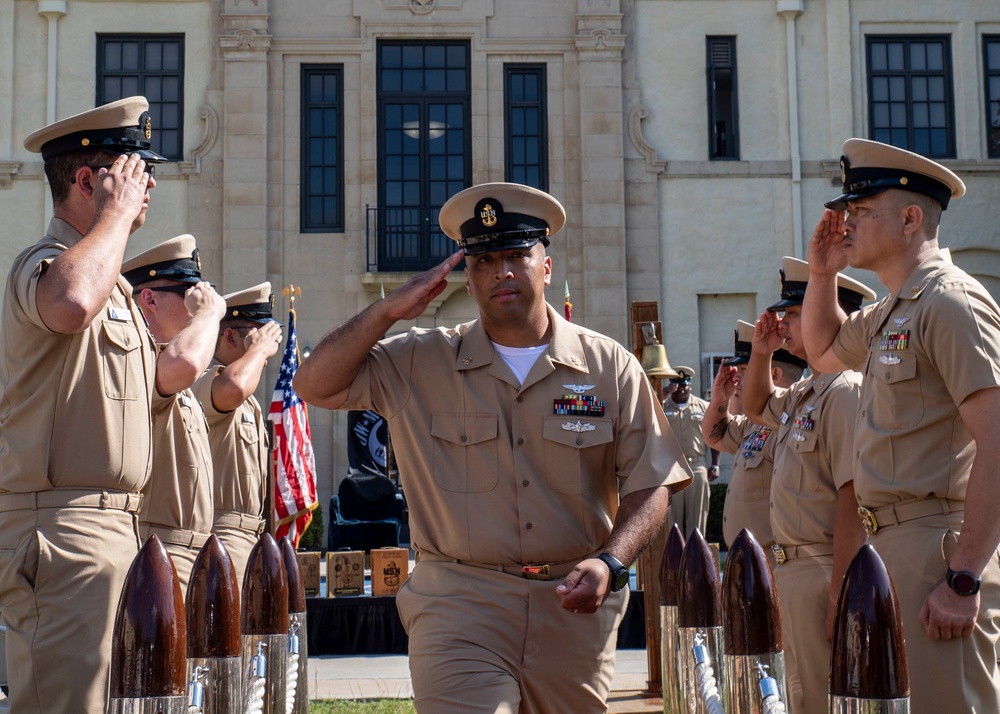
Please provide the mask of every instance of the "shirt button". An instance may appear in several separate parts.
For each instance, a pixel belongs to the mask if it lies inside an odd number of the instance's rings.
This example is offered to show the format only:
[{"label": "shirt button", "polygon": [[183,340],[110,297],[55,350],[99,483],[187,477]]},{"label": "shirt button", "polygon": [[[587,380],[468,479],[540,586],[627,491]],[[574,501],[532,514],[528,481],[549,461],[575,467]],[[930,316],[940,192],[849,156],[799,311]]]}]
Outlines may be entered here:
[{"label": "shirt button", "polygon": [[468,441],[468,437],[466,435],[462,435],[459,440],[463,443],[467,442]]},{"label": "shirt button", "polygon": [[517,441],[518,446],[519,445],[523,445],[524,444],[524,440],[523,438],[519,438]]},{"label": "shirt button", "polygon": [[518,396],[516,399],[517,404],[518,403],[522,403],[523,402],[523,398],[522,396]]},{"label": "shirt button", "polygon": [[582,438],[578,436],[575,443],[578,445],[582,445],[584,443]]},{"label": "shirt button", "polygon": [[529,522],[525,526],[527,530],[531,530],[533,528],[533,524]]},{"label": "shirt button", "polygon": [[529,480],[526,479],[522,481],[522,486],[527,487],[529,484]]}]

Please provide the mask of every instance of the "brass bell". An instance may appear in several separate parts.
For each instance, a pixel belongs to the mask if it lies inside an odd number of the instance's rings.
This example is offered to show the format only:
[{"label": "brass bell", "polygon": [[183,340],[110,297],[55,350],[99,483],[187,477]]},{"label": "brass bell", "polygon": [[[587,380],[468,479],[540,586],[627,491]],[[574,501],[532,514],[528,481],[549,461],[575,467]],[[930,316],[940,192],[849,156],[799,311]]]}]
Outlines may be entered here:
[{"label": "brass bell", "polygon": [[645,345],[643,349],[642,354],[641,365],[644,371],[649,378],[671,379],[680,376],[669,364],[665,345],[658,343]]},{"label": "brass bell", "polygon": [[641,355],[641,365],[646,375],[650,378],[672,379],[681,376],[669,364],[665,346],[657,339],[655,322],[642,326],[641,331],[646,342]]}]

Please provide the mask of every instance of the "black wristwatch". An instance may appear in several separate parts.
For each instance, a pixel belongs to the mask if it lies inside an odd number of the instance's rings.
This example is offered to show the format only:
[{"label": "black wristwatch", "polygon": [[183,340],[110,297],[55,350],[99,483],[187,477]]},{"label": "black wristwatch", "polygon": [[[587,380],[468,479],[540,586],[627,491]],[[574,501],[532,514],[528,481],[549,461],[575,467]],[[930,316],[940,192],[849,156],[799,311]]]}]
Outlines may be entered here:
[{"label": "black wristwatch", "polygon": [[983,579],[968,571],[954,571],[949,567],[946,573],[946,582],[951,589],[957,594],[961,596],[972,596],[979,593]]},{"label": "black wristwatch", "polygon": [[601,554],[597,557],[604,562],[609,567],[611,575],[611,592],[617,592],[625,588],[629,581],[629,569],[625,566],[615,557],[606,552]]}]

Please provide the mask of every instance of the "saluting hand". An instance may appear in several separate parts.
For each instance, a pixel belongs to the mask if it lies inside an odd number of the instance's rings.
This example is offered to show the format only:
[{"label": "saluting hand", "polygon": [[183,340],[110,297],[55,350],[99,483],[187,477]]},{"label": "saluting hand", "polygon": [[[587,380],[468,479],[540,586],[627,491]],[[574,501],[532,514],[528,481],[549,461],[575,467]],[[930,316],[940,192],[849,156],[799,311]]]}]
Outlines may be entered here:
[{"label": "saluting hand", "polygon": [[203,281],[195,284],[186,292],[184,297],[185,305],[191,315],[195,315],[205,310],[214,311],[220,319],[224,316],[226,308],[225,301],[222,297],[209,282]]},{"label": "saluting hand", "polygon": [[464,256],[464,250],[459,250],[451,255],[438,265],[431,269],[413,277],[399,288],[386,295],[384,307],[395,321],[413,319],[424,313],[429,304],[447,287],[447,277],[461,261]]},{"label": "saluting hand", "polygon": [[785,341],[779,330],[780,320],[775,312],[764,311],[755,324],[752,342],[752,350],[757,353],[770,355],[782,346]]},{"label": "saluting hand", "polygon": [[815,229],[808,247],[808,261],[811,272],[817,274],[835,274],[848,265],[848,259],[843,244],[845,237],[845,212],[826,209]]},{"label": "saluting hand", "polygon": [[713,402],[718,395],[720,402],[728,402],[735,394],[737,386],[739,381],[737,368],[730,365],[721,365],[714,380],[712,393]]},{"label": "saluting hand", "polygon": [[148,189],[155,186],[155,181],[150,178],[145,162],[136,153],[129,156],[118,156],[109,169],[100,168],[91,180],[92,197],[96,218],[109,211],[117,212],[131,220],[135,219],[141,212],[145,204]]},{"label": "saluting hand", "polygon": [[273,322],[269,322],[257,328],[253,328],[249,331],[244,339],[244,346],[247,351],[258,350],[262,353],[265,359],[272,357],[278,352],[282,338],[282,333],[281,326],[277,323]]},{"label": "saluting hand", "polygon": [[591,558],[579,563],[563,580],[556,588],[556,592],[560,598],[562,608],[576,614],[594,614],[604,601],[609,593],[610,575],[608,566],[601,559]]},{"label": "saluting hand", "polygon": [[980,594],[969,596],[959,596],[945,582],[941,582],[926,598],[919,614],[919,620],[924,626],[931,640],[949,640],[955,638],[971,636],[980,607]]}]

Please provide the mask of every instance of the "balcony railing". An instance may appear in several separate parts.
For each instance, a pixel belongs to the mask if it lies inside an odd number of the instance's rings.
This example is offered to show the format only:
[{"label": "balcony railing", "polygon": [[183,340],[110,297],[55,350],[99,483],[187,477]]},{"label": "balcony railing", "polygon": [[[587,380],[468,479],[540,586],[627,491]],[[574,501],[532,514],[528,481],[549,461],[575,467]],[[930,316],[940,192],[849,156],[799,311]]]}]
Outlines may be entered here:
[{"label": "balcony railing", "polygon": [[[437,223],[437,208],[429,212],[427,208],[407,207],[384,208],[366,204],[366,260],[368,272],[418,272],[426,270],[441,262],[456,249],[455,244],[444,235]],[[432,222],[430,213],[434,213]]]}]

